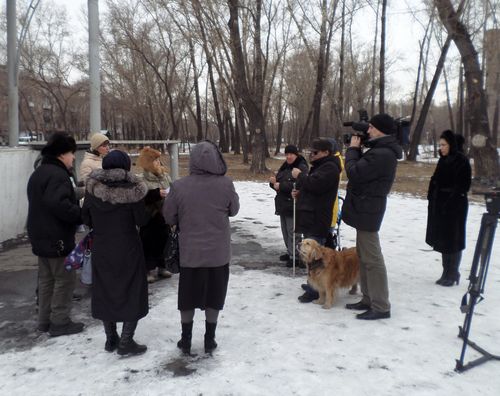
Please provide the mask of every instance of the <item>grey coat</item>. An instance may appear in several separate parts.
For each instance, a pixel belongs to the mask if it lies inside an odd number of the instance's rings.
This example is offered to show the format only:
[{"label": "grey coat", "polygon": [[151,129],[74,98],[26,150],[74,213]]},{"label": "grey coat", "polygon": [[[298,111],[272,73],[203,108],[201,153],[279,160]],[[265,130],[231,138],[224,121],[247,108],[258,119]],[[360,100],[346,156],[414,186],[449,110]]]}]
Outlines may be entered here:
[{"label": "grey coat", "polygon": [[225,175],[227,168],[226,164],[217,147],[211,142],[205,141],[199,143],[193,148],[190,158],[190,174],[174,182],[165,200],[163,212],[166,223],[172,225],[178,225],[179,231],[180,266],[192,268],[209,267],[218,267],[229,263],[231,255],[230,244],[230,228],[229,217],[237,214],[239,210],[239,199],[231,179]]}]

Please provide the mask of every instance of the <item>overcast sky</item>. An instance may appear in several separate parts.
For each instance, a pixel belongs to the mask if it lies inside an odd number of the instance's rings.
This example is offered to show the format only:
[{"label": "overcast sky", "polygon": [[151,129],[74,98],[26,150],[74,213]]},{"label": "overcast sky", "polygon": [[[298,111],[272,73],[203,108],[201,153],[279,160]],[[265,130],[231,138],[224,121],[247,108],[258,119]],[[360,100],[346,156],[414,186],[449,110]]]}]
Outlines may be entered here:
[{"label": "overcast sky", "polygon": [[[418,59],[418,41],[423,35],[423,27],[415,21],[409,10],[409,6],[414,11],[420,20],[425,21],[427,20],[422,1],[418,0],[388,0],[386,51],[386,60],[387,64],[386,79],[388,83],[386,96],[389,100],[396,101],[409,96],[414,89]],[[68,15],[76,29],[81,32],[79,36],[81,40],[87,40],[86,32],[84,27],[85,19],[83,11],[87,9],[87,0],[52,0],[57,4],[67,8]],[[365,11],[357,15],[356,19],[358,28],[353,29],[353,33],[360,38],[360,41],[369,42],[373,41],[375,15],[372,10],[366,7]],[[435,95],[436,101],[443,101],[445,97],[443,78],[441,78],[441,83]],[[448,59],[457,58],[457,52],[453,45],[448,54]],[[431,66],[428,71],[430,80],[434,71],[435,61],[430,61]],[[458,73],[455,69],[448,72],[449,79],[454,79]],[[100,12],[104,12],[106,2],[101,0],[99,4]],[[455,96],[456,85],[452,80],[450,88],[451,92]],[[435,57],[440,54],[436,50]]]}]

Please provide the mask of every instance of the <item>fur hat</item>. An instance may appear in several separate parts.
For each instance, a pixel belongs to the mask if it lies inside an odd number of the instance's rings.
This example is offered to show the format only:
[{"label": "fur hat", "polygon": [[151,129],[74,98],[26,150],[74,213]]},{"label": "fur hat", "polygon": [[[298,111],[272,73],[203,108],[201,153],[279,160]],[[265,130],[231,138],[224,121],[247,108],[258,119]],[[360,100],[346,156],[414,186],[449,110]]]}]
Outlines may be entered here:
[{"label": "fur hat", "polygon": [[450,148],[450,154],[452,153],[456,153],[458,149],[457,141],[456,136],[454,132],[450,130],[446,130],[441,133],[440,138],[441,139],[443,139],[449,144]]},{"label": "fur hat", "polygon": [[150,147],[146,146],[140,151],[139,156],[137,161],[137,165],[147,171],[155,173],[158,169],[154,166],[153,162],[161,156],[161,152]]},{"label": "fur hat", "polygon": [[332,151],[332,145],[330,141],[325,139],[317,139],[312,142],[311,150],[322,151],[328,151],[331,155]]},{"label": "fur hat", "polygon": [[128,154],[122,151],[118,150],[113,150],[103,158],[102,165],[102,169],[122,169],[130,172],[131,166],[131,162]]},{"label": "fur hat", "polygon": [[99,147],[105,143],[108,142],[109,144],[109,139],[106,135],[99,133],[94,133],[91,138],[90,141],[90,146],[92,151],[95,151]]},{"label": "fur hat", "polygon": [[285,147],[285,154],[289,153],[294,154],[298,156],[299,154],[298,148],[294,145],[290,144]]},{"label": "fur hat", "polygon": [[369,122],[372,125],[381,132],[387,135],[391,135],[396,133],[395,123],[393,118],[389,115],[385,113],[381,113],[372,117]]},{"label": "fur hat", "polygon": [[73,137],[66,133],[62,133],[56,132],[51,135],[41,153],[44,156],[50,156],[57,157],[60,155],[70,152],[74,153],[77,148],[75,140]]}]

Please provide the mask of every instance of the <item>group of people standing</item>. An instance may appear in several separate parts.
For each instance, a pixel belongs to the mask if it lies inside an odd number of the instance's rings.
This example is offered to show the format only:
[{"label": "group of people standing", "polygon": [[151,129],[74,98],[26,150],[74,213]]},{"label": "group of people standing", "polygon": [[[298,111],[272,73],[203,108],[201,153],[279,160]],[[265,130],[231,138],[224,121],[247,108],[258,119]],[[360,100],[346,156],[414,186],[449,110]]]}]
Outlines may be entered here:
[{"label": "group of people standing", "polygon": [[[76,194],[76,186],[71,172],[76,148],[76,141],[68,134],[54,133],[42,151],[42,160],[28,181],[28,198],[29,202],[28,231],[34,255],[38,256],[40,305],[37,330],[56,336],[74,334],[83,331],[83,323],[73,322],[70,317],[71,299],[75,284],[75,270],[65,270],[64,259],[75,246],[76,227],[84,222],[93,232],[92,257],[92,317],[102,320],[106,337],[104,350],[122,355],[145,353],[147,347],[134,341],[134,335],[139,320],[148,314],[148,275],[167,277],[171,275],[164,267],[165,245],[172,226],[176,226],[179,237],[180,259],[180,273],[178,307],[181,312],[182,334],[178,346],[186,353],[190,352],[194,310],[201,307],[206,313],[205,351],[210,352],[217,347],[215,336],[218,314],[224,305],[229,275],[230,245],[229,216],[235,216],[239,209],[239,200],[231,180],[225,176],[227,166],[219,150],[213,143],[206,141],[196,145],[190,156],[190,175],[172,183],[159,160],[160,152],[148,147],[141,151],[138,162],[144,172],[138,175],[131,172],[131,160],[127,153],[119,150],[109,150],[109,140],[101,134],[92,136],[90,149],[85,155],[80,174],[85,181],[85,196],[81,209]],[[117,329],[117,322],[124,323],[120,336]]]},{"label": "group of people standing", "polygon": [[[28,181],[28,233],[33,252],[38,258],[38,281],[39,299],[38,330],[57,337],[83,331],[83,323],[73,322],[70,317],[72,296],[76,280],[75,271],[65,269],[64,259],[74,249],[76,228],[83,223],[93,230],[92,261],[92,315],[103,322],[106,338],[104,350],[122,355],[145,353],[147,346],[136,343],[134,336],[138,321],[148,314],[148,282],[171,275],[165,267],[165,246],[174,225],[179,238],[180,264],[178,303],[181,319],[181,338],[176,345],[185,353],[190,353],[195,308],[205,310],[204,348],[207,353],[216,349],[215,333],[219,314],[226,300],[231,252],[229,218],[239,212],[239,199],[232,181],[226,175],[227,165],[217,146],[209,141],[201,141],[191,151],[188,176],[172,182],[160,161],[160,152],[148,147],[141,150],[137,165],[144,170],[139,176],[131,172],[131,160],[126,152],[110,149],[108,137],[98,134],[93,136],[80,170],[80,177],[85,183],[85,196],[81,207],[76,193],[77,189],[72,172],[76,142],[68,134],[54,133],[41,152],[42,160]],[[385,213],[387,198],[396,175],[397,163],[403,152],[396,139],[394,119],[386,114],[377,114],[370,119],[364,151],[359,136],[353,135],[345,154],[345,169],[348,179],[347,192],[342,210],[342,221],[356,229],[356,247],[360,262],[361,301],[346,305],[347,309],[364,311],[355,317],[364,320],[388,319],[391,315],[387,273],[378,233]],[[293,243],[294,232],[326,246],[336,216],[339,180],[344,167],[339,149],[328,139],[318,139],[312,142],[309,159],[311,168],[295,146],[287,145],[285,149],[286,160],[269,183],[276,192],[276,214],[280,216],[282,231],[287,253],[282,257],[290,267],[295,247]],[[440,140],[440,158],[430,182],[428,195],[429,205],[426,242],[442,255],[443,273],[436,283],[443,286],[458,284],[461,252],[465,247],[465,225],[468,205],[467,196],[471,181],[471,167],[462,147],[463,139],[451,131],[443,131]],[[301,303],[317,299],[317,292],[305,283]],[[116,330],[119,322],[123,323],[121,334]]]},{"label": "group of people standing", "polygon": [[[347,192],[342,210],[342,221],[356,229],[356,247],[360,262],[360,282],[362,297],[360,301],[345,305],[347,309],[364,311],[355,318],[366,320],[386,319],[391,317],[387,271],[380,244],[379,233],[386,209],[387,199],[396,175],[397,162],[402,158],[402,150],[396,138],[396,126],[392,117],[384,113],[371,117],[367,131],[368,139],[361,146],[361,136],[353,135],[345,154],[345,169],[348,179]],[[276,192],[275,202],[276,214],[280,216],[282,233],[287,252],[279,258],[287,262],[287,267],[292,266],[290,259],[295,248],[292,241],[294,232],[303,238],[311,238],[328,247],[330,227],[338,209],[335,204],[342,167],[340,152],[329,139],[317,139],[309,148],[311,168],[308,172],[307,162],[294,145],[285,146],[286,159],[275,176],[270,178],[270,185]],[[468,203],[467,196],[471,181],[471,169],[468,159],[463,153],[463,138],[448,130],[440,136],[440,159],[430,182],[428,195],[429,210],[426,240],[435,250],[442,253],[443,273],[436,283],[443,286],[451,286],[458,283],[460,276],[458,270],[462,251],[465,247],[465,227]],[[303,284],[304,294],[299,297],[300,302],[309,302],[319,298],[318,292],[307,284]]]}]

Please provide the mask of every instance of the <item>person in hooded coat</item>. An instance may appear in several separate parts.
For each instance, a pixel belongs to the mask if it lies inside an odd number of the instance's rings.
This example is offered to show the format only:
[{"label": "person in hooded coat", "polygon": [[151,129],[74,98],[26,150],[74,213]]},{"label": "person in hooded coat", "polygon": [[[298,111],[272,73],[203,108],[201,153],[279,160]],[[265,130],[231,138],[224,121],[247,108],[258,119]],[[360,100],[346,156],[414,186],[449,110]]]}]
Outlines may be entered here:
[{"label": "person in hooded coat", "polygon": [[281,261],[287,261],[287,267],[292,267],[293,245],[294,222],[293,203],[293,199],[291,193],[294,186],[295,180],[292,176],[292,168],[298,168],[307,175],[308,169],[307,162],[303,156],[299,154],[297,147],[290,144],[285,147],[285,155],[286,159],[279,169],[276,175],[270,178],[270,187],[276,191],[275,202],[275,213],[280,216],[282,234],[287,251],[287,253],[279,257]]},{"label": "person in hooded coat", "polygon": [[216,348],[215,333],[219,311],[223,309],[226,295],[229,275],[229,264],[231,256],[230,243],[230,226],[229,217],[237,215],[239,208],[239,199],[231,179],[226,176],[227,166],[221,153],[215,144],[209,141],[202,141],[193,148],[190,156],[189,175],[174,182],[165,200],[163,211],[166,224],[178,226],[180,261],[180,270],[178,296],[178,306],[181,316],[182,336],[177,345],[184,353],[190,353],[193,323],[195,308],[205,310],[205,330],[204,342],[205,352],[211,352]]},{"label": "person in hooded coat", "polygon": [[458,285],[460,276],[459,269],[462,251],[465,247],[465,234],[468,205],[467,195],[471,184],[471,169],[469,161],[462,151],[463,138],[459,135],[455,135],[451,130],[446,130],[440,135],[439,152],[440,157],[434,173],[430,180],[427,198],[428,202],[428,212],[426,236],[426,243],[442,254],[442,276],[435,282],[442,286]]},{"label": "person in hooded coat", "polygon": [[[111,352],[117,349],[120,355],[145,353],[146,345],[139,345],[133,339],[138,320],[148,315],[148,291],[145,262],[141,240],[137,228],[147,223],[148,219],[145,208],[144,199],[148,188],[139,178],[130,172],[131,163],[128,154],[118,150],[112,150],[103,160],[103,168],[92,171],[87,180],[85,200],[82,209],[83,221],[93,230],[92,259],[92,299],[91,304],[92,316],[103,321],[106,337],[105,350]],[[116,322],[123,322],[121,337],[118,336]]]}]

